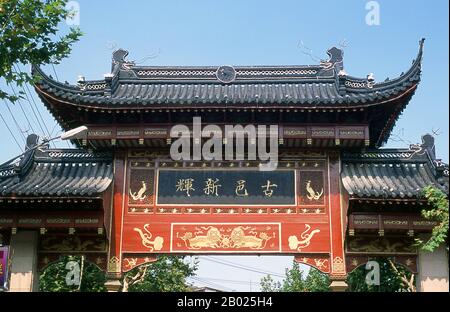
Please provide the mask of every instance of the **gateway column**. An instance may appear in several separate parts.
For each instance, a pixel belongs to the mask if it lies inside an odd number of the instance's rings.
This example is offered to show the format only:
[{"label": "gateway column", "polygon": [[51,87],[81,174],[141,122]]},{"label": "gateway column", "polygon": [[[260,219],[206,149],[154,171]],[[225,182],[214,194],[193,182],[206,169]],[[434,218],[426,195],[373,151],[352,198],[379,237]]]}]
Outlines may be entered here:
[{"label": "gateway column", "polygon": [[419,250],[418,261],[418,268],[419,270],[417,278],[417,289],[421,292],[449,292],[449,270],[448,253],[445,246],[441,246],[432,252],[428,252],[423,250]]},{"label": "gateway column", "polygon": [[37,267],[37,253],[39,236],[37,231],[20,231],[11,236],[10,247],[11,270],[11,274],[9,292],[27,292],[38,291],[39,285],[39,275]]}]

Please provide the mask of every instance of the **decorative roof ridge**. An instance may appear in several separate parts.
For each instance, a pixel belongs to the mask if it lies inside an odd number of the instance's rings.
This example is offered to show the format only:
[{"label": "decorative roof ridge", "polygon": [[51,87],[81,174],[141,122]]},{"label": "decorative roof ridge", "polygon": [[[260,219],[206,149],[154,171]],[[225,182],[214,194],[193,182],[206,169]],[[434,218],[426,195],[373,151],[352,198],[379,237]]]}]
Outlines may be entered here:
[{"label": "decorative roof ridge", "polygon": [[392,86],[403,84],[405,82],[420,82],[421,67],[423,55],[423,47],[425,39],[423,37],[419,42],[419,50],[416,58],[412,60],[412,64],[406,73],[402,72],[400,76],[393,79],[388,78],[384,81],[380,82],[375,82],[375,78],[370,74],[365,78],[360,78],[348,75],[344,72],[339,74],[340,80],[340,84],[345,85],[345,90],[353,92],[362,92],[368,93],[376,91],[383,91],[392,88]]},{"label": "decorative roof ridge", "polygon": [[385,163],[388,160],[394,162],[401,162],[424,163],[429,165],[435,177],[440,183],[440,184],[448,187],[449,169],[449,165],[441,160],[436,158],[435,151],[434,137],[428,133],[422,136],[422,144],[412,144],[407,148],[390,148],[368,149],[358,152],[343,152],[343,162],[381,162]]},{"label": "decorative roof ridge", "polygon": [[31,150],[30,153],[26,153],[19,161],[11,164],[7,164],[0,167],[0,179],[14,176],[18,176],[18,177],[26,175],[34,163],[70,163],[107,162],[111,162],[112,158],[112,153],[108,151],[101,152],[97,152],[81,149],[50,149],[47,148],[43,149]]},{"label": "decorative roof ridge", "polygon": [[[246,70],[253,69],[257,70],[259,69],[263,70],[272,69],[320,69],[325,68],[319,64],[313,64],[311,65],[232,65],[237,70]],[[168,65],[150,65],[146,66],[133,66],[129,69],[137,70],[146,69],[154,69],[169,70],[171,69],[178,70],[184,69],[201,70],[209,69],[214,70],[218,70],[216,69],[222,65],[172,65],[174,66]]]},{"label": "decorative roof ridge", "polygon": [[76,162],[99,161],[110,161],[112,158],[112,153],[108,151],[103,151],[101,152],[89,150],[74,148],[76,149],[46,149],[37,151],[34,158],[36,162],[43,162],[47,161],[50,162],[65,161]]},{"label": "decorative roof ridge", "polygon": [[[336,79],[331,76],[327,77],[304,77],[300,78],[294,77],[283,77],[283,79],[275,79],[272,77],[263,78],[259,78],[254,80],[250,79],[242,79],[236,80],[231,84],[224,86],[243,85],[258,84],[275,85],[292,84],[315,83],[331,83],[335,84]],[[174,84],[191,85],[206,85],[210,84],[214,85],[223,86],[224,84],[219,82],[215,80],[197,79],[192,78],[188,79],[175,79],[160,81],[162,80],[142,79],[138,79],[130,77],[126,77],[124,78],[120,78],[120,84],[159,84],[170,85]]]},{"label": "decorative roof ridge", "polygon": [[[273,83],[277,84],[290,83],[328,82],[335,83],[337,89],[341,95],[376,92],[394,88],[407,82],[409,84],[420,81],[420,73],[424,39],[421,39],[419,48],[419,52],[410,69],[404,74],[394,79],[377,83],[371,75],[365,78],[359,78],[347,75],[343,69],[343,51],[334,47],[328,50],[329,60],[315,65],[263,65],[237,66],[233,68],[235,78],[231,81],[224,83],[245,84]],[[121,83],[151,83],[156,82],[189,84],[198,83],[202,84],[207,83],[224,84],[217,76],[217,70],[222,67],[208,66],[136,66],[135,62],[124,59],[129,54],[126,50],[119,49],[113,53],[112,62],[112,69],[110,74],[105,74],[105,80],[85,80],[82,76],[77,85],[59,82],[44,73],[40,66],[32,65],[32,73],[40,75],[43,79],[37,84],[43,84],[45,89],[50,86],[56,89],[74,94],[101,95],[110,96]]]},{"label": "decorative roof ridge", "polygon": [[[130,53],[123,49],[119,49],[113,52],[112,61],[112,75],[116,75],[138,79],[159,79],[170,80],[174,78],[193,80],[198,79],[202,80],[207,79],[213,80],[224,83],[234,82],[234,80],[246,79],[250,77],[251,79],[264,78],[270,75],[273,79],[279,77],[284,78],[285,76],[298,78],[307,77],[324,76],[335,77],[335,67],[342,67],[342,61],[343,51],[334,47],[326,51],[331,58],[316,65],[251,65],[247,66],[243,65],[231,66],[227,65],[221,66],[212,66],[214,65],[200,66],[195,65],[189,66],[136,66],[135,62],[126,60],[126,56]],[[225,68],[233,71],[233,79],[229,81],[222,80],[218,75],[220,69]]]},{"label": "decorative roof ridge", "polygon": [[418,161],[419,160],[423,162],[428,162],[428,157],[416,157],[418,156],[422,156],[425,154],[421,154],[419,150],[403,149],[396,149],[391,148],[387,149],[366,149],[360,152],[343,152],[343,161],[376,161],[397,160],[401,161],[410,160]]},{"label": "decorative roof ridge", "polygon": [[37,83],[43,85],[44,83],[48,85],[56,88],[63,91],[80,94],[86,91],[90,93],[98,93],[103,94],[104,90],[107,86],[107,79],[99,80],[91,80],[89,81],[79,80],[77,85],[67,83],[63,83],[55,80],[51,77],[46,74],[38,65],[32,65],[32,74],[41,78]]}]

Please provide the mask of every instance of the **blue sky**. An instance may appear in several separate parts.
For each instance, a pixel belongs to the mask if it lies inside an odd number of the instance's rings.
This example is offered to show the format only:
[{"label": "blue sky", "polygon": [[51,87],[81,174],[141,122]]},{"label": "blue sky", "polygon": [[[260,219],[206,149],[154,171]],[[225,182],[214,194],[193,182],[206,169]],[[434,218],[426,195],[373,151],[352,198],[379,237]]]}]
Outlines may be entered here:
[{"label": "blue sky", "polygon": [[[300,41],[313,51],[314,57],[326,59],[326,49],[345,40],[344,68],[349,75],[363,77],[372,72],[378,81],[399,76],[401,72],[407,71],[416,56],[419,38],[426,37],[424,54],[422,80],[416,93],[397,123],[393,132],[401,137],[403,141],[389,141],[387,147],[407,147],[407,142],[418,143],[422,134],[439,129],[436,144],[437,156],[448,162],[449,156],[448,138],[449,130],[449,81],[448,0],[427,1],[383,0],[378,1],[380,9],[380,26],[367,26],[366,19],[366,0],[326,1],[264,1],[260,0],[238,1],[209,1],[205,0],[163,1],[80,0],[80,27],[85,34],[73,48],[71,56],[55,67],[59,80],[74,83],[78,75],[84,75],[88,79],[102,79],[104,73],[110,72],[112,51],[120,47],[130,51],[129,59],[139,61],[144,65],[298,65],[318,63],[297,47]],[[250,290],[249,286],[235,281],[247,281],[258,282],[261,274],[234,268],[211,261],[202,260],[198,276],[232,280],[236,283],[214,281],[225,289]],[[225,257],[224,259],[263,270],[283,273],[285,267],[290,265],[291,257]],[[0,105],[0,112],[11,128],[19,143],[23,143],[18,129],[27,130],[27,123],[18,105],[10,105],[11,111],[20,126],[16,127],[5,105]],[[0,162],[21,153],[19,149],[0,119],[1,143]],[[33,95],[49,130],[55,134],[60,130],[37,97]],[[24,110],[33,119],[29,101],[23,101]],[[61,24],[61,32],[67,31],[67,25]],[[53,67],[46,67],[47,72],[53,74]],[[59,146],[68,146],[60,141]],[[258,289],[257,285],[253,285],[252,290]]]}]

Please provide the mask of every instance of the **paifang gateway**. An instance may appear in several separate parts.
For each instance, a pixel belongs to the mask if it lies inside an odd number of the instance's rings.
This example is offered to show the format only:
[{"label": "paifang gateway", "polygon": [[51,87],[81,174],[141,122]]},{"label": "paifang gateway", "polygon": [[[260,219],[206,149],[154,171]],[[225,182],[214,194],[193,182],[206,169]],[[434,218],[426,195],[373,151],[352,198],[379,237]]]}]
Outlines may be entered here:
[{"label": "paifang gateway", "polygon": [[[121,49],[113,52],[111,72],[101,80],[87,81],[81,76],[76,85],[58,82],[34,65],[32,71],[41,78],[35,83],[35,90],[46,107],[65,131],[84,125],[89,129],[78,139],[71,140],[78,147],[73,149],[30,149],[37,143],[36,136],[28,137],[28,152],[17,163],[0,166],[0,231],[4,246],[9,245],[19,259],[12,258],[10,289],[14,290],[29,284],[29,290],[33,290],[33,276],[64,254],[81,254],[108,273],[108,290],[118,290],[123,273],[163,255],[253,254],[291,255],[298,261],[330,274],[333,290],[343,290],[348,272],[377,256],[390,257],[418,275],[418,290],[425,291],[438,284],[448,288],[448,266],[445,251],[426,254],[414,246],[414,238],[430,234],[436,223],[422,218],[420,213],[428,204],[421,194],[423,187],[432,185],[448,193],[448,165],[436,158],[434,138],[427,134],[422,137],[422,143],[401,149],[382,148],[389,138],[396,121],[411,99],[420,82],[424,40],[420,40],[418,53],[410,68],[396,78],[379,82],[371,75],[361,79],[350,76],[344,70],[342,50],[334,47],[328,50],[329,59],[317,65],[297,66],[138,66],[127,58],[127,51]],[[278,125],[278,168],[273,171],[259,171],[259,160],[172,160],[169,151],[173,141],[169,130],[176,124],[190,125],[194,117],[201,117],[202,124],[227,125]],[[18,261],[30,268],[29,274],[19,276]],[[192,144],[202,144],[201,140],[192,139]]]}]

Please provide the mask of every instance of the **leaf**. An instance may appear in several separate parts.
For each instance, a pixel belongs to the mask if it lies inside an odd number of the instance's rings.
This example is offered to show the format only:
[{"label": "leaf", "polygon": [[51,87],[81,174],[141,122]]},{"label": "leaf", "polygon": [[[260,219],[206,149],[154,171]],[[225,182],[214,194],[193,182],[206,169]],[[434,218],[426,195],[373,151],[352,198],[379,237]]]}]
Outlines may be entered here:
[{"label": "leaf", "polygon": [[[58,37],[58,24],[64,20],[69,13],[65,7],[67,0],[49,0],[45,1],[35,0],[17,1],[19,0],[1,0],[0,5],[0,80],[4,80],[8,84],[13,83],[20,86],[26,83],[34,83],[35,81],[30,73],[17,72],[18,65],[23,64],[34,64],[38,65],[58,62],[69,55],[72,45],[79,40],[82,34],[79,28],[75,27],[70,28],[67,34]],[[19,99],[15,96],[10,94],[5,90],[0,90],[0,99],[5,99],[14,102]]]}]

